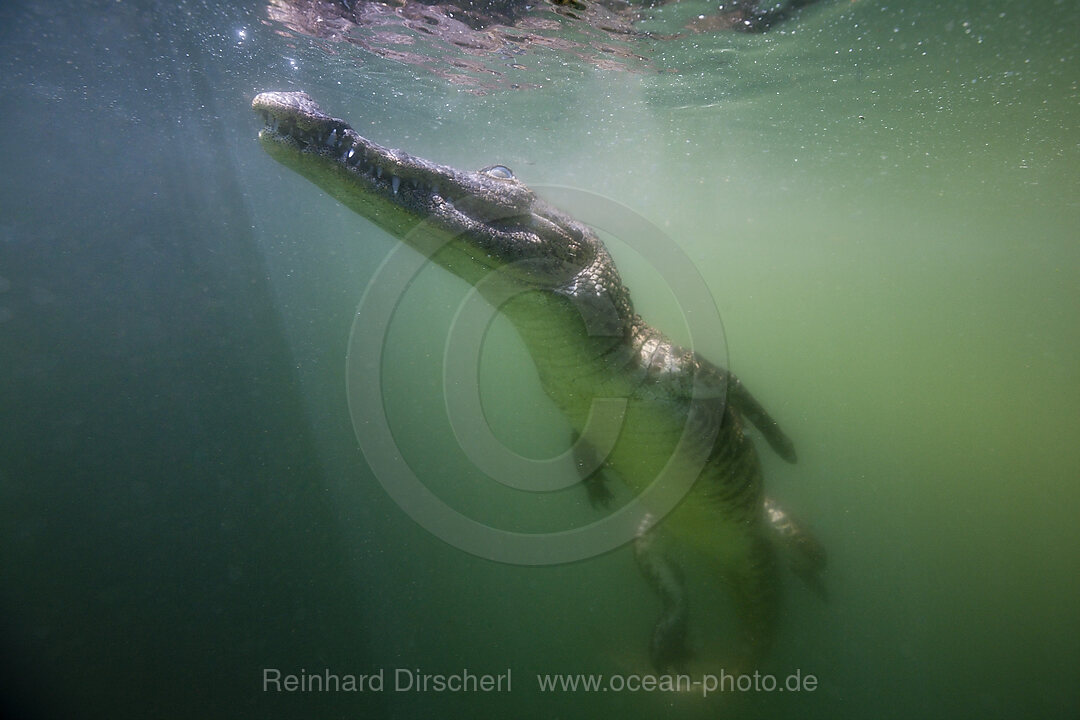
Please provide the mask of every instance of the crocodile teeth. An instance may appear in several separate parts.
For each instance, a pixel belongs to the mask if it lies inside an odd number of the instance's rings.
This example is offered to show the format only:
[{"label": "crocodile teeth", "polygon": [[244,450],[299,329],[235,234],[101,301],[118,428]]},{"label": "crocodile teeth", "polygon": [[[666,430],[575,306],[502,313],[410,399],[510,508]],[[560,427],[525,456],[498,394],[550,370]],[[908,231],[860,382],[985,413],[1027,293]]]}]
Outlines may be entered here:
[{"label": "crocodile teeth", "polygon": [[400,185],[400,178],[396,176],[392,176],[392,180],[391,181],[392,187],[394,194],[398,193]]}]

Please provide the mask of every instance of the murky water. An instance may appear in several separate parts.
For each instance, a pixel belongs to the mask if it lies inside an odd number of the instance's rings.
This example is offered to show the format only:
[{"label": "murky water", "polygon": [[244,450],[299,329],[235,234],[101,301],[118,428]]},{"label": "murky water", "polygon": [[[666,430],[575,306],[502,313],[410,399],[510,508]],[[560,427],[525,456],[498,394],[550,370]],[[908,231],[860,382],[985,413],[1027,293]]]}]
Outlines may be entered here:
[{"label": "murky water", "polygon": [[[691,2],[656,10],[641,26],[655,37],[610,39],[570,24],[548,35],[615,47],[601,64],[574,49],[474,56],[451,77],[431,71],[462,52],[417,35],[406,49],[432,63],[403,63],[358,44],[314,39],[288,29],[257,3],[222,9],[213,4],[7,4],[0,12],[4,171],[0,196],[0,514],[5,700],[25,715],[447,717],[716,717],[1074,717],[1080,708],[1080,530],[1077,525],[1080,263],[1080,12],[1072,2],[851,2],[835,0],[766,35],[674,34],[709,6]],[[346,355],[355,309],[396,242],[266,157],[256,144],[250,97],[267,89],[303,89],[370,138],[462,169],[505,163],[527,184],[576,187],[619,204],[661,230],[698,268],[724,321],[724,338],[693,338],[697,347],[736,371],[795,441],[800,462],[787,466],[761,445],[770,492],[812,527],[829,551],[828,603],[791,578],[777,646],[760,672],[814,674],[817,689],[796,693],[540,692],[537,673],[648,674],[645,646],[656,607],[625,549],[567,566],[523,567],[477,559],[433,537],[389,498],[358,448],[345,393]],[[577,487],[549,495],[524,494],[481,479],[448,422],[442,381],[445,344],[467,287],[432,267],[404,293],[382,352],[387,416],[401,457],[444,501],[482,522],[534,533],[595,520]],[[527,457],[551,457],[567,447],[569,428],[542,393],[526,352],[507,323],[495,321],[483,349],[478,378],[485,413],[498,440]],[[718,671],[730,652],[733,618],[724,590],[703,564],[688,567],[697,670]],[[687,332],[668,282],[624,240],[610,242],[641,313],[679,338]],[[263,670],[386,674],[386,689],[359,693],[263,692]],[[510,693],[393,691],[396,667],[431,673],[513,673]]]}]

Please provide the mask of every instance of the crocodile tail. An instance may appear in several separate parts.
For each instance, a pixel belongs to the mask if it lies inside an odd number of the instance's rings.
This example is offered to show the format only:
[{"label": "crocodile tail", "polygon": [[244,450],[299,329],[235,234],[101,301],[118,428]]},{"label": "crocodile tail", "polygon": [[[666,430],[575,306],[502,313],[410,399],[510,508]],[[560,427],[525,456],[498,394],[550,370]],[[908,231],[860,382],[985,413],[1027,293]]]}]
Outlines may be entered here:
[{"label": "crocodile tail", "polygon": [[809,530],[776,504],[772,498],[766,497],[764,501],[768,529],[771,531],[772,539],[786,559],[791,570],[812,590],[824,600],[828,599],[822,576],[825,569],[827,560],[825,548]]}]

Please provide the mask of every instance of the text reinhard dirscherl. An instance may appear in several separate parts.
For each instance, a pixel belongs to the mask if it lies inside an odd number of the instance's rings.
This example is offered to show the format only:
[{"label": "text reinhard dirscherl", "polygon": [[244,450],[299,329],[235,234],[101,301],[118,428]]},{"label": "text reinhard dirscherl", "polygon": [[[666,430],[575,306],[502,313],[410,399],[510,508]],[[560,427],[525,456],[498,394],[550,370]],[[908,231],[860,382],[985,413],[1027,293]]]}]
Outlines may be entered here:
[{"label": "text reinhard dirscherl", "polygon": [[[432,692],[436,693],[511,692],[511,668],[501,673],[476,673],[466,668],[453,673],[429,673],[410,668],[379,669],[366,674],[335,673],[328,669],[310,672],[304,669],[287,673],[275,668],[263,668],[262,687],[264,692],[308,693],[339,692],[379,693],[384,692]],[[669,675],[548,674],[535,676],[541,693],[647,692],[696,692],[706,697],[714,693],[739,692],[814,692],[818,687],[818,677],[799,669],[785,677],[757,672],[750,674],[732,674],[722,670],[717,674],[705,674],[696,679],[687,674]]]},{"label": "text reinhard dirscherl", "polygon": [[382,668],[368,674],[338,674],[326,669],[321,672],[308,672],[303,668],[293,673],[285,673],[275,668],[263,668],[262,691],[285,692],[381,692],[388,691],[403,692],[511,692],[511,668],[500,674],[478,674],[467,669],[454,673],[425,673],[418,669],[396,668],[389,672]]}]

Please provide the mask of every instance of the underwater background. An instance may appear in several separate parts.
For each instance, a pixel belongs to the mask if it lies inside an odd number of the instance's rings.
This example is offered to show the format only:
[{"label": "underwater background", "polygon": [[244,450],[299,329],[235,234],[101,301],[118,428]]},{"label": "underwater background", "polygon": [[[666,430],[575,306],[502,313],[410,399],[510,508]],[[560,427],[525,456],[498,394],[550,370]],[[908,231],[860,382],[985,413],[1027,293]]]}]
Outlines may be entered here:
[{"label": "underwater background", "polygon": [[[861,717],[1077,717],[1080,712],[1080,322],[1080,5],[1066,0],[823,1],[763,35],[683,30],[715,6],[694,0],[650,10],[632,35],[613,37],[559,15],[547,42],[473,55],[410,29],[352,28],[350,39],[308,35],[280,16],[281,3],[5,2],[0,8],[0,648],[5,717]],[[704,277],[724,321],[725,338],[694,338],[695,346],[737,373],[795,441],[800,462],[786,466],[759,441],[769,492],[814,530],[829,552],[827,602],[789,578],[778,641],[762,672],[814,674],[816,690],[797,693],[540,692],[538,673],[648,674],[646,644],[657,603],[638,576],[628,547],[574,564],[527,568],[475,558],[433,537],[394,504],[364,461],[350,417],[344,379],[350,330],[362,294],[398,242],[272,161],[258,148],[250,99],[259,91],[302,89],[374,141],[465,170],[505,163],[527,184],[579,187],[622,204],[664,231]],[[442,394],[443,346],[467,287],[437,268],[426,268],[402,298],[383,348],[386,413],[402,456],[442,499],[474,518],[531,532],[596,519],[578,488],[541,498],[489,487],[457,445]],[[565,450],[569,428],[541,391],[527,354],[507,323],[495,321],[485,344],[478,376],[489,424],[507,447],[532,458]],[[721,663],[735,622],[721,585],[703,566],[689,569],[694,651]],[[679,338],[685,330],[668,288],[640,257],[613,240],[615,257],[644,317]],[[382,693],[265,692],[263,670],[389,674]],[[513,673],[507,693],[395,692],[388,685],[396,667],[431,673]]]}]

